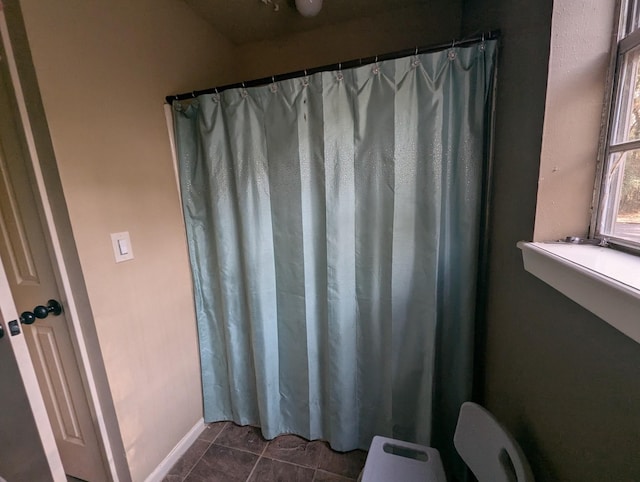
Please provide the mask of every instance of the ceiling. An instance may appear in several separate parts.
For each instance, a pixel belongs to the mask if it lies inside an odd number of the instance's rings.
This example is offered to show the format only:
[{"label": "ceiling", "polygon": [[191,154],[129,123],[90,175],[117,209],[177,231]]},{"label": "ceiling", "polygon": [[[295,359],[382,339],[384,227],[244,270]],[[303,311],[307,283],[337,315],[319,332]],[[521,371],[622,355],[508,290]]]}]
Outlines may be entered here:
[{"label": "ceiling", "polygon": [[[284,36],[297,32],[315,29],[324,26],[348,21],[356,18],[371,16],[418,4],[424,4],[426,0],[324,0],[322,9],[316,17],[308,18],[301,16],[295,8],[294,0],[264,0],[243,0],[184,0],[188,5],[218,31],[237,45]],[[273,4],[278,6],[277,11]]]}]

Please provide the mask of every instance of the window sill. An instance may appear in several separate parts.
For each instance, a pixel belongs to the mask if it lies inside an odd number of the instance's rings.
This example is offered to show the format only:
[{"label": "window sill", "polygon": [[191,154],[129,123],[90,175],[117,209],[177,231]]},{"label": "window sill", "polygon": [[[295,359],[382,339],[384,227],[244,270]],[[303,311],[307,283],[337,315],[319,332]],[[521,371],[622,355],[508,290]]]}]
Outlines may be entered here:
[{"label": "window sill", "polygon": [[557,243],[541,243],[519,242],[518,247],[522,250],[524,269],[573,300],[640,344],[640,257],[598,246]]}]

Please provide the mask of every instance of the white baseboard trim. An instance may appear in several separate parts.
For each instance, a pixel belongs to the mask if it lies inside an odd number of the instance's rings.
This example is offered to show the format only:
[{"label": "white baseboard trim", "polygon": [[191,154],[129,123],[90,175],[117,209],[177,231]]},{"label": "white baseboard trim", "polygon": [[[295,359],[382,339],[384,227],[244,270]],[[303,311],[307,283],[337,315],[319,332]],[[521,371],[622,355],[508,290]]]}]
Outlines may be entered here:
[{"label": "white baseboard trim", "polygon": [[195,441],[205,428],[204,419],[200,418],[196,423],[185,435],[145,480],[145,482],[160,482],[168,473],[173,466]]}]

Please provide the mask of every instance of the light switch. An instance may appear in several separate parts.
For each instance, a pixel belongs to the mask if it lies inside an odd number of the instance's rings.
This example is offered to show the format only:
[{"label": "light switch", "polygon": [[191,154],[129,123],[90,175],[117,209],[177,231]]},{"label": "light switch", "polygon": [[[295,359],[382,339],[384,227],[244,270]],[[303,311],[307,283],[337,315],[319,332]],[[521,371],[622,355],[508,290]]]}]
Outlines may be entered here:
[{"label": "light switch", "polygon": [[129,250],[127,240],[125,239],[117,239],[119,254],[121,255],[125,255],[129,254]]},{"label": "light switch", "polygon": [[111,233],[112,242],[115,258],[116,263],[132,259],[134,258],[129,233],[127,232],[121,232],[119,233]]}]

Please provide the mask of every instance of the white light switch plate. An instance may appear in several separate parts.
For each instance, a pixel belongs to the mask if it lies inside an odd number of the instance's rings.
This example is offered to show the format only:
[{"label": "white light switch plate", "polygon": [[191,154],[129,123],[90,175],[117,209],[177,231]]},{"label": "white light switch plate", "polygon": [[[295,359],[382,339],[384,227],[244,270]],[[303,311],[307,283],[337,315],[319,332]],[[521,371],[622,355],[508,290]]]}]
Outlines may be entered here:
[{"label": "white light switch plate", "polygon": [[114,254],[116,263],[117,263],[132,259],[134,258],[130,237],[128,232],[122,232],[118,233],[111,233],[111,237]]}]

